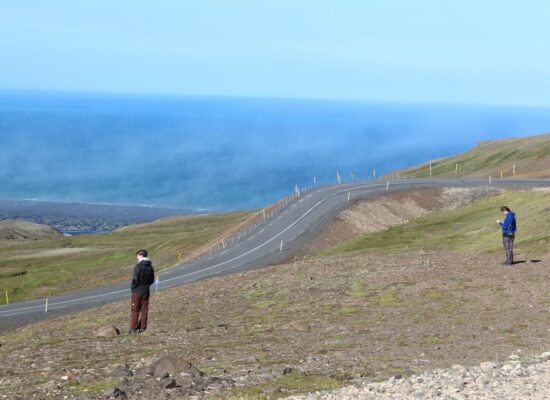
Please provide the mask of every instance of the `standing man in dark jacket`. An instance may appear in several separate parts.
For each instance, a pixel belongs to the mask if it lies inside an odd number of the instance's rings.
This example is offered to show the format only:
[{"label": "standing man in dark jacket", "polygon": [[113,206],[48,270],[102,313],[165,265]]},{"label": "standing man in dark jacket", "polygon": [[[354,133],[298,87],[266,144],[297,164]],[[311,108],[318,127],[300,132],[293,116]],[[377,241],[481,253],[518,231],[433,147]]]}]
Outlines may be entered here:
[{"label": "standing man in dark jacket", "polygon": [[149,286],[154,283],[154,270],[151,262],[149,259],[147,250],[141,249],[135,254],[139,264],[135,265],[131,287],[131,320],[130,333],[140,333],[146,330],[147,326],[148,307],[150,294]]},{"label": "standing man in dark jacket", "polygon": [[500,211],[504,213],[505,217],[503,221],[496,221],[501,226],[503,239],[503,245],[505,250],[506,256],[506,260],[503,265],[513,265],[513,245],[515,237],[515,233],[517,229],[516,224],[516,218],[514,213],[506,206],[502,206]]}]

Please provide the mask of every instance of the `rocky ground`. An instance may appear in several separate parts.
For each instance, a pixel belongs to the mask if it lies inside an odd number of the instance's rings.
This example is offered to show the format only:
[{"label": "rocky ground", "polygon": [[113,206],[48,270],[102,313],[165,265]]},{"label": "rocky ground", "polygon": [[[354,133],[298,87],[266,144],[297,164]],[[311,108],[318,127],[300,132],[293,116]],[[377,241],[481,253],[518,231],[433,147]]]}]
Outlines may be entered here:
[{"label": "rocky ground", "polygon": [[550,398],[550,352],[546,352],[535,358],[527,360],[516,354],[510,356],[509,361],[500,363],[490,362],[484,362],[477,366],[467,368],[457,364],[447,369],[438,369],[421,374],[406,378],[398,375],[380,383],[363,383],[357,381],[356,385],[336,390],[289,397],[288,400],[352,400],[359,399],[363,400],[406,399],[479,400],[510,400],[523,399],[542,400]]},{"label": "rocky ground", "polygon": [[[124,392],[127,399],[198,398],[272,398],[348,385],[357,379],[367,382],[380,381],[397,375],[406,376],[458,364],[469,366],[482,362],[504,360],[512,353],[530,356],[543,353],[550,343],[550,334],[546,316],[550,302],[546,284],[550,276],[550,264],[545,256],[539,263],[525,262],[510,268],[501,267],[499,256],[434,253],[417,253],[386,256],[358,255],[299,262],[227,277],[213,279],[159,293],[152,299],[150,327],[144,334],[97,337],[99,327],[115,325],[124,331],[128,323],[128,303],[121,302],[78,314],[32,325],[0,337],[0,393],[11,399],[19,395],[28,398],[108,398]],[[186,362],[203,372],[193,375],[177,368],[173,374],[150,375],[151,366],[167,355],[176,355],[184,366]]]}]

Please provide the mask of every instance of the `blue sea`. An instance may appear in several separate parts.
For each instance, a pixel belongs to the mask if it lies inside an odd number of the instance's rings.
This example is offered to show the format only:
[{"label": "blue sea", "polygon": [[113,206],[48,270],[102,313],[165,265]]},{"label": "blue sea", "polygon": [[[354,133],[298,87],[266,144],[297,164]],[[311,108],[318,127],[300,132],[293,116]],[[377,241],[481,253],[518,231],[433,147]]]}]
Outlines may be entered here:
[{"label": "blue sea", "polygon": [[394,103],[347,101],[198,97],[129,96],[117,95],[17,92],[0,92],[0,198],[145,205],[216,211],[234,210],[261,207],[291,193],[295,185],[304,186],[317,182],[334,182],[337,170],[344,179],[365,179],[371,177],[374,168],[379,176],[389,171],[467,150],[483,140],[550,132],[550,110],[541,108]]}]

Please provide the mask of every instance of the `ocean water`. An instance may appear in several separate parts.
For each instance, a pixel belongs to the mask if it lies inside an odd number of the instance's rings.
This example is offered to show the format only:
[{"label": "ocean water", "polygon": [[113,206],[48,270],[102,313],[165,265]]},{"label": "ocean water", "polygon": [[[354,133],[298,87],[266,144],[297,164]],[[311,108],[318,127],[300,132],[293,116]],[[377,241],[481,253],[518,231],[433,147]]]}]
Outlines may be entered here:
[{"label": "ocean water", "polygon": [[303,186],[313,183],[334,181],[337,171],[346,179],[367,179],[375,168],[378,175],[399,168],[466,150],[482,140],[550,132],[550,110],[533,108],[339,101],[191,97],[127,96],[50,93],[0,92],[0,198],[147,205],[216,211],[246,209],[264,206],[292,192],[295,185]]}]

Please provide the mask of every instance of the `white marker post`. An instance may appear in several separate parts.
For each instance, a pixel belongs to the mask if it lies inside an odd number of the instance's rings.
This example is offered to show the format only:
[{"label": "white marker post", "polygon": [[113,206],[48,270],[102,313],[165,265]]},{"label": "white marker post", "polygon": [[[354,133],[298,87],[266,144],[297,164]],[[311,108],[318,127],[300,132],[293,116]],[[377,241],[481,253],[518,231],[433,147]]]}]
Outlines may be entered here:
[{"label": "white marker post", "polygon": [[429,176],[432,177],[432,164],[430,161],[429,166]]},{"label": "white marker post", "polygon": [[280,245],[280,252],[282,252],[283,248],[283,240],[281,240]]},{"label": "white marker post", "polygon": [[300,195],[300,190],[298,186],[299,185],[295,185],[295,193],[298,198]]},{"label": "white marker post", "polygon": [[48,298],[46,298],[45,305],[45,313],[49,312],[48,311]]},{"label": "white marker post", "polygon": [[158,292],[158,288],[160,281],[160,276],[158,273],[156,276],[155,283],[154,281],[155,285],[155,294],[159,293]]},{"label": "white marker post", "polygon": [[515,177],[516,173],[516,164],[513,164],[513,177]]},{"label": "white marker post", "polygon": [[348,192],[347,200],[349,203],[351,196],[351,192]]},{"label": "white marker post", "polygon": [[387,181],[386,190],[386,191],[389,190],[389,181]]},{"label": "white marker post", "polygon": [[315,175],[313,178],[313,187],[315,188],[317,185],[317,181]]},{"label": "white marker post", "polygon": [[265,208],[262,210],[263,214],[263,218],[265,221],[266,217],[266,213]]},{"label": "white marker post", "polygon": [[455,166],[455,178],[459,177],[458,176],[458,163],[456,163]]},{"label": "white marker post", "polygon": [[489,185],[493,184],[492,183],[492,177],[490,174],[489,179]]},{"label": "white marker post", "polygon": [[9,301],[8,290],[5,290],[6,302],[6,304],[9,304]]}]

